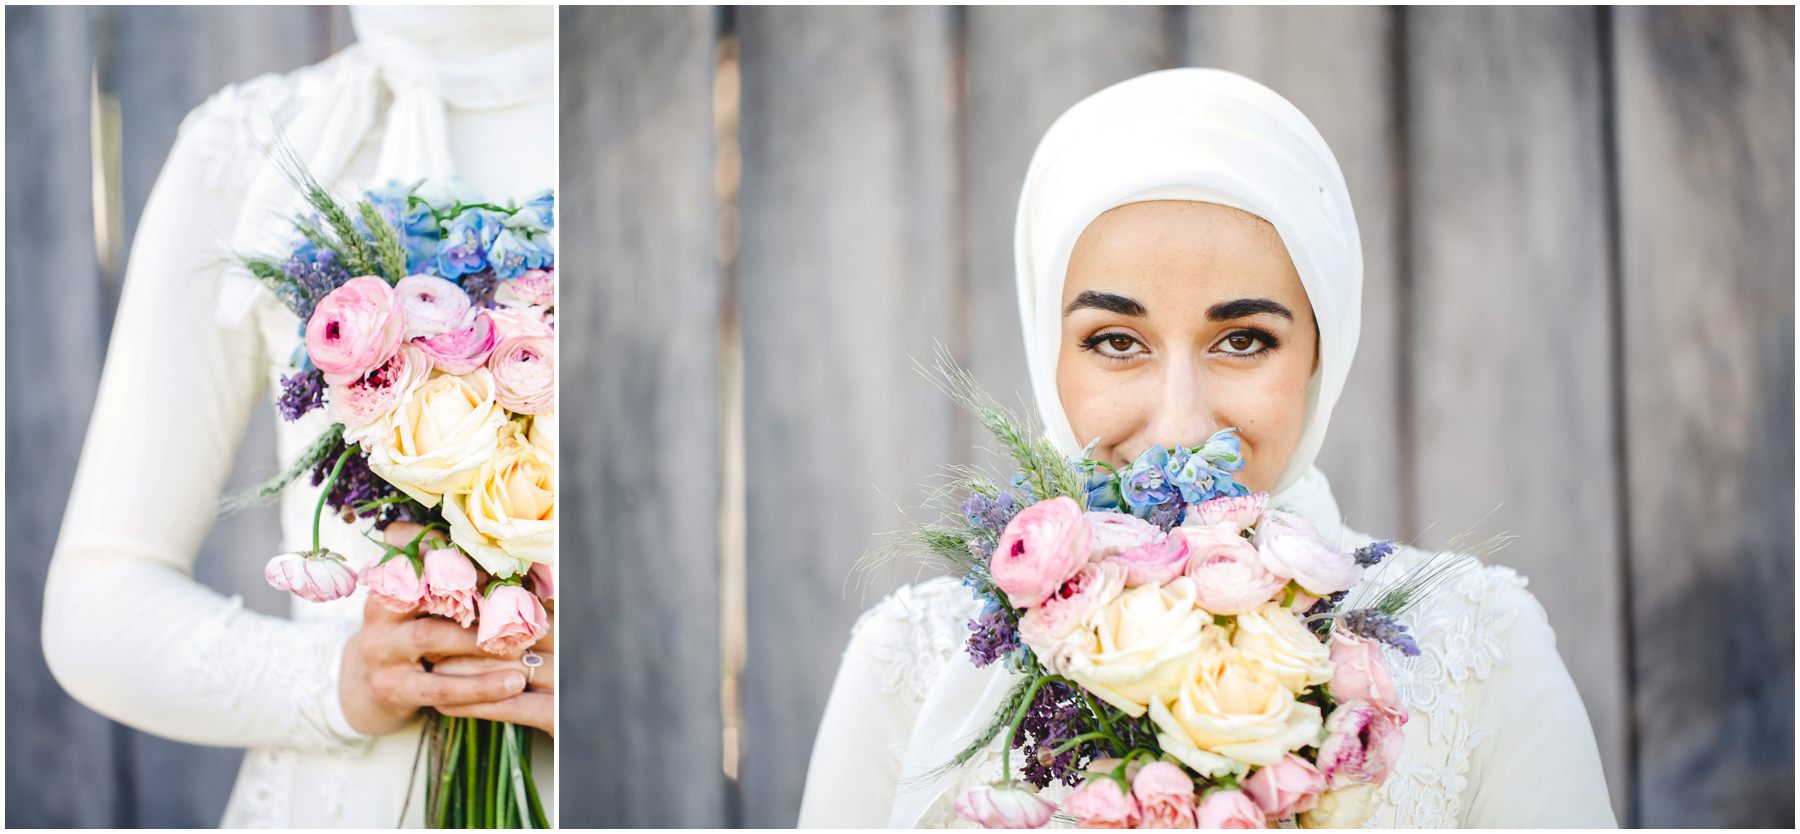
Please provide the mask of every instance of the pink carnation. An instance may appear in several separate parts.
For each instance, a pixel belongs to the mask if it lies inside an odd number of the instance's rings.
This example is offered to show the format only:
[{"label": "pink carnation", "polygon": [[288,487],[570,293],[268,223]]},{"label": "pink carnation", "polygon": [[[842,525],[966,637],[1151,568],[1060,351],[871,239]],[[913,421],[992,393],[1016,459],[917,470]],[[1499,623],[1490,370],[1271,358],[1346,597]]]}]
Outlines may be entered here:
[{"label": "pink carnation", "polygon": [[1042,604],[1027,610],[1020,618],[1019,636],[1045,664],[1058,673],[1065,671],[1068,652],[1083,642],[1078,638],[1070,640],[1093,612],[1115,600],[1125,588],[1125,570],[1109,562],[1086,564]]},{"label": "pink carnation", "polygon": [[1404,739],[1400,726],[1405,720],[1404,715],[1397,721],[1378,708],[1366,702],[1352,701],[1339,705],[1326,719],[1324,726],[1327,737],[1318,750],[1318,768],[1331,788],[1336,789],[1347,784],[1380,783],[1402,751]]},{"label": "pink carnation", "polygon": [[331,386],[326,410],[331,419],[344,424],[352,441],[357,440],[358,430],[368,427],[394,411],[408,394],[425,382],[432,369],[431,359],[411,343],[403,344],[390,359],[372,372],[347,384]]},{"label": "pink carnation", "polygon": [[1077,503],[1069,497],[1059,497],[1028,506],[1012,519],[1001,536],[990,564],[991,576],[1015,607],[1030,607],[1042,604],[1089,561],[1092,535],[1088,522]]},{"label": "pink carnation", "polygon": [[343,385],[368,374],[386,362],[398,349],[404,338],[405,323],[393,289],[382,278],[364,276],[351,279],[320,300],[307,324],[305,340],[308,356],[330,385]]}]

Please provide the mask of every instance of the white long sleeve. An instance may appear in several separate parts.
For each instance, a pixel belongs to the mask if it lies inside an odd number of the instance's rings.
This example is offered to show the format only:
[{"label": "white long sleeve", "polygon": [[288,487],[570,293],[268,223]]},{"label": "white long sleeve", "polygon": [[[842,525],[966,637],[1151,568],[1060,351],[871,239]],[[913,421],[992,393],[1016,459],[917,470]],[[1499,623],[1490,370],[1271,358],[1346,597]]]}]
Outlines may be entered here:
[{"label": "white long sleeve", "polygon": [[[231,328],[216,321],[220,281],[238,205],[218,176],[217,153],[190,129],[199,111],[186,122],[149,197],[133,244],[101,383],[48,578],[44,603],[43,644],[50,670],[71,696],[99,713],[146,732],[190,743],[243,747],[328,748],[354,743],[361,738],[344,722],[337,692],[339,658],[348,632],[332,622],[296,622],[255,613],[192,580],[193,566],[253,407],[266,407],[268,361],[253,319]],[[272,553],[243,553],[235,558],[266,560]]]}]

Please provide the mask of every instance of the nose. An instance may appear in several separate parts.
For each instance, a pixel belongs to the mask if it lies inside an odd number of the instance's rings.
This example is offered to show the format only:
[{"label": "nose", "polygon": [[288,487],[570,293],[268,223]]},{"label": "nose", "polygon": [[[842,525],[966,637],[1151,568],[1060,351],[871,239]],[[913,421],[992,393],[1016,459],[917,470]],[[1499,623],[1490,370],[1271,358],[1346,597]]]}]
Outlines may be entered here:
[{"label": "nose", "polygon": [[1149,443],[1163,446],[1196,445],[1202,443],[1221,426],[1217,425],[1215,399],[1198,368],[1189,363],[1169,362],[1164,365],[1164,378],[1160,381],[1161,393],[1146,425]]}]

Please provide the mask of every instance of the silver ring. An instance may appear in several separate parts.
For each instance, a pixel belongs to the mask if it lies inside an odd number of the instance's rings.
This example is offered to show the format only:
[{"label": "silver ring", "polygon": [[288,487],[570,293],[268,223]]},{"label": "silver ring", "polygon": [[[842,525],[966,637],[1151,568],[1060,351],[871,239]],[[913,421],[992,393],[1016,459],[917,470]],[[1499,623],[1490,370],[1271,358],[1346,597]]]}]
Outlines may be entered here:
[{"label": "silver ring", "polygon": [[522,657],[521,661],[528,671],[528,686],[535,676],[535,671],[544,664],[544,658],[533,651],[527,650]]}]

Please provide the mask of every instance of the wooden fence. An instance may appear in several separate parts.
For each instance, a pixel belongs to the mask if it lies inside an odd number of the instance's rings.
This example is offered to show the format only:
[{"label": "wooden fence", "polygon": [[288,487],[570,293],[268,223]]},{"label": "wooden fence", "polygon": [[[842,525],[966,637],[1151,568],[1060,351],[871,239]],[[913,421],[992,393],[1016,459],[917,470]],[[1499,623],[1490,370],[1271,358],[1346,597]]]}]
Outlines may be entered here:
[{"label": "wooden fence", "polygon": [[1028,155],[1050,120],[1086,94],[1142,72],[1178,65],[1226,66],[1269,84],[1308,113],[1339,157],[1356,206],[1367,259],[1363,344],[1322,461],[1353,527],[1433,543],[1473,526],[1521,535],[1498,559],[1531,577],[1592,717],[1620,821],[1644,826],[1793,825],[1794,35],[1792,9],[917,8],[564,9],[561,76],[564,263],[581,265],[562,302],[566,586],[563,704],[564,822],[582,826],[791,826],[818,718],[854,617],[913,572],[888,571],[863,588],[848,582],[854,560],[901,520],[938,464],[969,461],[973,427],[911,369],[939,341],[1002,397],[1027,393],[1011,280],[1011,222]]},{"label": "wooden fence", "polygon": [[[44,580],[93,404],[132,232],[185,113],[227,84],[316,62],[349,42],[348,17],[341,8],[10,7],[6,11],[6,448],[6,760],[7,825],[11,827],[206,827],[218,824],[243,751],[184,745],[121,727],[76,704],[50,677],[39,642]],[[273,554],[279,542],[274,508],[261,508],[222,521],[207,538],[195,572],[200,581],[265,612],[286,612],[288,600],[261,581],[259,554]],[[231,489],[244,488],[274,470],[274,412],[257,413],[240,451]]]}]

